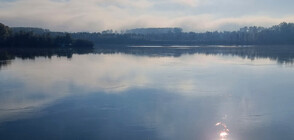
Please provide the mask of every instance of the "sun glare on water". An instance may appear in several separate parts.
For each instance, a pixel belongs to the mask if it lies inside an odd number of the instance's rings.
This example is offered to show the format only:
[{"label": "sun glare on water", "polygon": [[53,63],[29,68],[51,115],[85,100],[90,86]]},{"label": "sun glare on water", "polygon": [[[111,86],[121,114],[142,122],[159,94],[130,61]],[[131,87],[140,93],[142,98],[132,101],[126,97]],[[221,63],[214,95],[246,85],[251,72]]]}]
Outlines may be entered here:
[{"label": "sun glare on water", "polygon": [[222,138],[223,138],[229,135],[228,134],[227,132],[222,132],[218,135]]},{"label": "sun glare on water", "polygon": [[223,122],[220,122],[216,123],[216,126],[221,126],[222,128],[222,130],[218,132],[219,134],[219,136],[220,140],[227,140],[227,138],[229,134],[229,130],[226,125],[227,124],[221,123]]}]

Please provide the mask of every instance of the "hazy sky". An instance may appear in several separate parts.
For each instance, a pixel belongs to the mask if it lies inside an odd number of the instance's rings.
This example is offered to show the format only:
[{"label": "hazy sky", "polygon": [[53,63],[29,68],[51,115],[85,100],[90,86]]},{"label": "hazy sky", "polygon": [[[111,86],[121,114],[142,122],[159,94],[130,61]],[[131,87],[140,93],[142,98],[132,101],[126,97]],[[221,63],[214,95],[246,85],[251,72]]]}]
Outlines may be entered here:
[{"label": "hazy sky", "polygon": [[186,31],[235,30],[242,26],[254,25],[261,26],[270,26],[284,21],[289,22],[294,22],[294,0],[0,0],[0,22],[10,26],[18,26],[41,27],[56,31],[89,31],[94,32],[108,29],[121,30],[140,27],[181,27]]}]

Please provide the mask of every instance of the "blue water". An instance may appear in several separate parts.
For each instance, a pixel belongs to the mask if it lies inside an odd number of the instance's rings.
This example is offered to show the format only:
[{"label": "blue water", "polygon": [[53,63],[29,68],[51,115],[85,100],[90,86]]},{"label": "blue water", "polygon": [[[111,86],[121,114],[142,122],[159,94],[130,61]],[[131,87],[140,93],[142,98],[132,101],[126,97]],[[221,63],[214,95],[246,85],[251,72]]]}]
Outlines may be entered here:
[{"label": "blue water", "polygon": [[[118,53],[75,54],[70,58],[53,56],[52,58],[38,57],[34,59],[14,59],[0,69],[0,140],[7,140],[114,140],[216,140],[220,139],[229,140],[287,140],[294,139],[294,68],[292,63],[283,62],[267,57],[258,57],[254,59],[238,55],[222,54],[211,54],[199,53],[181,54],[177,56],[169,55],[145,55],[116,52]],[[221,137],[220,133],[226,129],[227,136]],[[226,126],[216,126],[219,121]]]}]

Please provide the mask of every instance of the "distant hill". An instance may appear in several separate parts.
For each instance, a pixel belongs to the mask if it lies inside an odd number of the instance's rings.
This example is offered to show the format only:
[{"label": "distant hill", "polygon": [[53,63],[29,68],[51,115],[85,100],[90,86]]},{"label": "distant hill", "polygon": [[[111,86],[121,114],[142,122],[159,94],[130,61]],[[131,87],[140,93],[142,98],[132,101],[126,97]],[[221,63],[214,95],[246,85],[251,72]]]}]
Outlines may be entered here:
[{"label": "distant hill", "polygon": [[182,31],[182,29],[180,28],[138,28],[134,29],[126,30],[126,33],[133,34],[160,34],[175,33],[181,33]]}]

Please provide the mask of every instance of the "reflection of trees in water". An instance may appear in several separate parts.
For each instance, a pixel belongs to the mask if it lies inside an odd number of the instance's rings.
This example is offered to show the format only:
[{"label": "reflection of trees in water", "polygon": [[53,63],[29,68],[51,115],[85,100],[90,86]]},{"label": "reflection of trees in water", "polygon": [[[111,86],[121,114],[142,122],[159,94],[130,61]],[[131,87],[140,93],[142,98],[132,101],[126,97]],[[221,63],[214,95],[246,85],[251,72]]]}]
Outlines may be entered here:
[{"label": "reflection of trees in water", "polygon": [[1,61],[0,59],[0,69],[3,67],[8,65],[11,64],[11,61],[7,60]]},{"label": "reflection of trees in water", "polygon": [[169,56],[178,57],[184,54],[194,54],[219,55],[226,55],[237,56],[243,58],[247,58],[252,60],[260,58],[268,58],[272,60],[276,61],[279,63],[288,63],[293,64],[294,60],[294,47],[292,46],[253,46],[235,47],[231,47],[227,46],[223,47],[211,46],[208,46],[204,47],[136,47],[118,48],[120,47],[108,49],[102,48],[96,49],[95,53],[123,53],[135,55],[158,56]]},{"label": "reflection of trees in water", "polygon": [[74,49],[7,49],[3,50],[4,49],[0,50],[0,60],[9,60],[17,58],[26,59],[34,59],[37,57],[45,57],[50,58],[53,56],[64,57],[71,58],[73,54],[86,54],[91,53],[94,51],[91,49],[84,49],[80,50]]},{"label": "reflection of trees in water", "polygon": [[1,68],[1,67],[6,66],[6,65],[11,63],[10,60],[12,60],[16,58],[27,59],[34,59],[37,57],[43,57],[50,58],[53,56],[61,57],[72,58],[72,55],[75,54],[86,54],[91,53],[94,51],[91,49],[84,49],[80,50],[76,49],[0,49],[0,70]]},{"label": "reflection of trees in water", "polygon": [[93,50],[89,50],[57,49],[20,49],[0,50],[0,68],[7,65],[12,62],[3,60],[12,60],[16,58],[27,59],[34,59],[37,57],[42,57],[51,58],[52,56],[63,57],[71,58],[73,54],[86,54],[90,53],[105,54],[112,54],[121,53],[135,55],[143,55],[152,57],[161,56],[167,56],[178,57],[185,54],[195,54],[218,55],[225,55],[238,56],[244,58],[252,59],[253,60],[259,58],[268,58],[282,64],[287,63],[294,64],[294,47],[290,46],[256,46],[234,47],[220,47],[214,46],[192,47],[183,47],[185,46],[179,47],[123,47],[119,46],[117,47],[100,47]]}]

